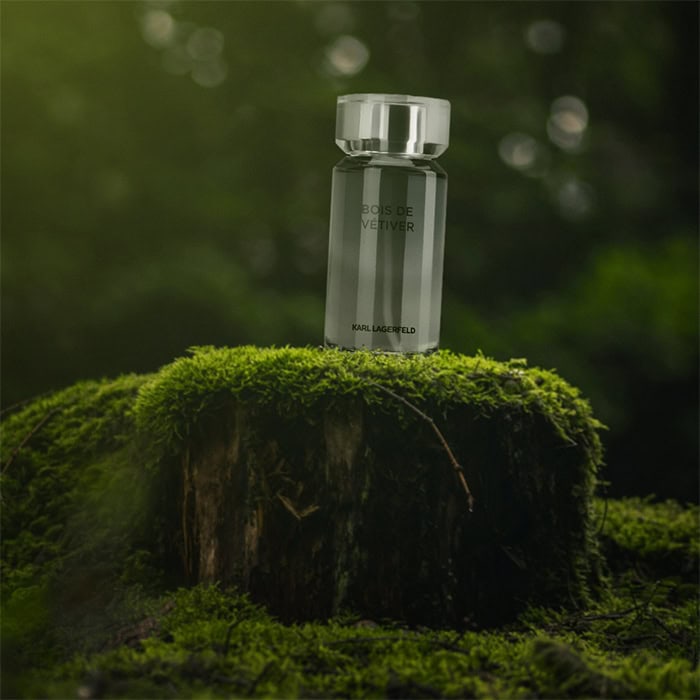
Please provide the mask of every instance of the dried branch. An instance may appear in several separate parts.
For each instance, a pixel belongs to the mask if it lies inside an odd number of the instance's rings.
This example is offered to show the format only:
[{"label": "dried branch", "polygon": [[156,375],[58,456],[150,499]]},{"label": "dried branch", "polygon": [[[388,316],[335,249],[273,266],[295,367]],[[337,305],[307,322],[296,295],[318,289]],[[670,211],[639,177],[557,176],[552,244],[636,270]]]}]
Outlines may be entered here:
[{"label": "dried branch", "polygon": [[287,510],[297,521],[301,521],[301,517],[294,506],[290,500],[278,492],[276,495],[282,504]]},{"label": "dried branch", "polygon": [[313,504],[299,511],[290,500],[279,492],[276,495],[285,508],[293,515],[296,520],[300,521],[309,515],[310,515],[320,509],[320,506]]},{"label": "dried branch", "polygon": [[405,405],[430,425],[445,451],[466,495],[469,512],[473,512],[473,508],[475,500],[467,483],[463,468],[458,462],[444,436],[435,423],[433,419],[420,409],[405,398],[392,390],[376,382],[363,378],[367,383],[379,389]]}]

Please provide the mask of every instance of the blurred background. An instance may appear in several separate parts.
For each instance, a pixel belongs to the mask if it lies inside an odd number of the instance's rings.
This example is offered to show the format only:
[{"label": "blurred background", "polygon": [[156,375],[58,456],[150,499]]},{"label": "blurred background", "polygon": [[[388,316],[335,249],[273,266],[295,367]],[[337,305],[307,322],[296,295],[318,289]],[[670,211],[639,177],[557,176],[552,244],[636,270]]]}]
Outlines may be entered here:
[{"label": "blurred background", "polygon": [[609,429],[604,435],[610,493],[698,499],[698,3],[685,2],[565,3],[357,2],[4,2],[2,8],[2,397],[4,407],[81,379],[155,370],[196,344],[318,344],[322,341],[331,167],[342,155],[334,144],[335,97],[350,92],[398,92],[443,97],[452,101],[452,143],[440,161],[450,176],[442,345],[457,352],[528,358],[530,364],[553,368],[580,388]]}]

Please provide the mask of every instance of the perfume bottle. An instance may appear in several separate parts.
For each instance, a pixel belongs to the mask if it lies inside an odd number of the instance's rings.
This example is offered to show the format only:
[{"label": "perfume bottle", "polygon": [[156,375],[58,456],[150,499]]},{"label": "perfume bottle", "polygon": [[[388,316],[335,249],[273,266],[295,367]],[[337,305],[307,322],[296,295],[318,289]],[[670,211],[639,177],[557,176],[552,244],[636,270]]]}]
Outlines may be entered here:
[{"label": "perfume bottle", "polygon": [[410,353],[428,353],[439,347],[447,183],[447,175],[434,159],[446,150],[449,136],[450,104],[444,99],[386,94],[355,94],[337,97],[336,143],[347,155],[333,169],[325,323],[325,345],[332,347]]}]

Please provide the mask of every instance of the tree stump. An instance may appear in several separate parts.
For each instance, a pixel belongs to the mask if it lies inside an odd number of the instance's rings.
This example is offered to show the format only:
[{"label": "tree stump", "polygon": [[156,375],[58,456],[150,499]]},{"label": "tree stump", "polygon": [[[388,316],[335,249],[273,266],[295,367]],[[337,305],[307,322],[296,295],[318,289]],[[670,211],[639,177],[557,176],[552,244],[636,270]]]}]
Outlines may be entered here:
[{"label": "tree stump", "polygon": [[[429,625],[462,625],[466,619],[486,624],[512,618],[528,601],[556,605],[585,598],[597,557],[591,521],[591,498],[601,454],[595,419],[577,391],[551,372],[527,368],[523,360],[504,363],[440,352],[430,356],[400,356],[307,349],[204,349],[165,368],[141,388],[135,407],[137,431],[158,449],[157,483],[171,495],[164,507],[165,522],[177,523],[177,559],[188,582],[219,581],[246,591],[283,620],[323,619],[347,610],[374,619],[388,618]],[[474,499],[473,511],[447,451],[459,461]],[[433,426],[439,427],[448,448],[440,440]]]}]

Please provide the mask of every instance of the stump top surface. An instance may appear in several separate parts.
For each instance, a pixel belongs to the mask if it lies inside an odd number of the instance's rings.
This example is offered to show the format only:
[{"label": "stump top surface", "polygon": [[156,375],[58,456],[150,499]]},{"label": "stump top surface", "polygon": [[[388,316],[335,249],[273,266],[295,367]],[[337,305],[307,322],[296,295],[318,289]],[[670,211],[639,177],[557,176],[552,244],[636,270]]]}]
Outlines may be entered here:
[{"label": "stump top surface", "polygon": [[574,440],[577,434],[594,432],[602,426],[593,416],[590,406],[577,389],[550,370],[528,367],[525,359],[497,361],[481,355],[467,356],[444,350],[428,355],[406,355],[363,351],[351,352],[319,348],[241,346],[232,348],[194,348],[190,355],[176,360],[163,368],[141,388],[135,404],[135,412],[139,425],[158,442],[170,445],[179,442],[199,418],[231,399],[271,406],[280,413],[297,415],[340,405],[351,398],[360,399],[370,406],[380,404],[387,399],[383,387],[418,405],[428,405],[441,409],[465,405],[475,406],[483,415],[505,409],[535,411],[546,416],[563,436]]},{"label": "stump top surface", "polygon": [[[379,407],[387,401],[386,388],[414,404],[441,413],[464,405],[486,416],[505,411],[535,412],[546,417],[563,439],[576,442],[582,435],[597,442],[597,432],[602,426],[578,390],[552,371],[528,366],[525,359],[497,361],[481,355],[467,356],[444,350],[425,356],[343,351],[317,348],[239,346],[230,348],[199,347],[150,375],[125,375],[114,379],[80,382],[46,397],[42,397],[9,414],[1,423],[5,461],[15,461],[12,453],[29,433],[33,437],[22,453],[42,442],[66,454],[88,454],[109,434],[110,440],[131,439],[132,425],[147,442],[161,449],[178,449],[196,424],[232,400],[275,409],[280,414],[314,417],[331,408],[342,409],[351,401],[360,400],[370,407]],[[393,401],[397,413],[408,409]]]}]

